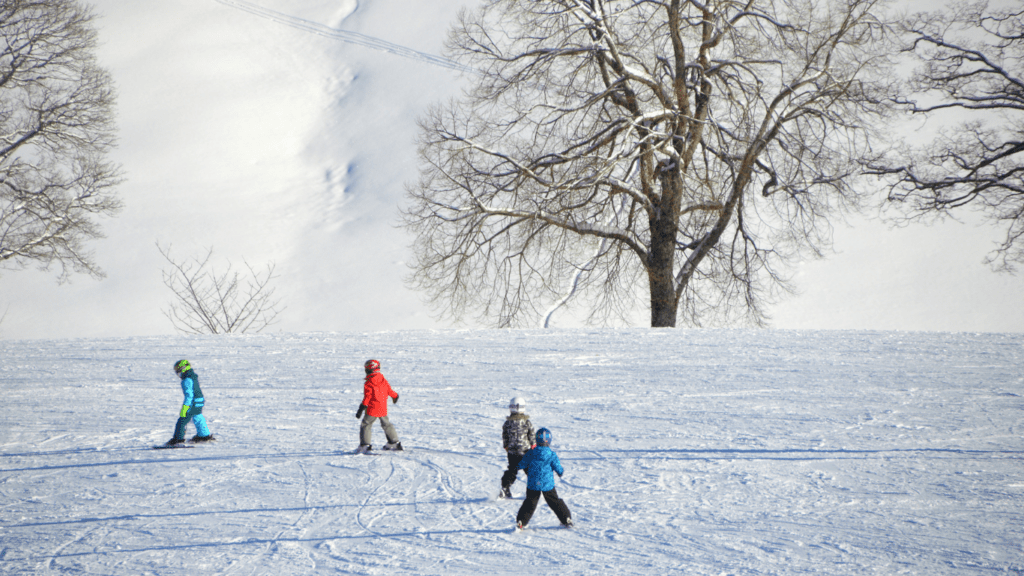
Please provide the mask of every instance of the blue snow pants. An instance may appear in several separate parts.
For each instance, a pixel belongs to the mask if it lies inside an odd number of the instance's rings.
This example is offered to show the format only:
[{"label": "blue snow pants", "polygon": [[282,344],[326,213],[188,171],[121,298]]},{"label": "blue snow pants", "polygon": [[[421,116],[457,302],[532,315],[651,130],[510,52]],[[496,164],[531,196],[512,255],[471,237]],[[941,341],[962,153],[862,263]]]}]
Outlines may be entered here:
[{"label": "blue snow pants", "polygon": [[190,406],[186,416],[178,418],[175,428],[174,439],[184,440],[185,436],[186,426],[190,421],[194,421],[198,437],[210,436],[210,432],[205,418],[202,414],[202,410],[204,405],[204,398],[195,398]]}]

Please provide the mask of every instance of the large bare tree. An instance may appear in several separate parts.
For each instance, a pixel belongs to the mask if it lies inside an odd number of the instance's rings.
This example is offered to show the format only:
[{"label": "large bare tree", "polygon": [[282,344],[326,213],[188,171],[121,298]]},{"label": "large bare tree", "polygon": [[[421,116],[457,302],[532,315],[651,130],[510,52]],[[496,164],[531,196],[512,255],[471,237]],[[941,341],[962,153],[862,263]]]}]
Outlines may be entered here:
[{"label": "large bare tree", "polygon": [[115,214],[121,206],[113,191],[120,180],[118,167],[105,159],[114,144],[114,92],[110,75],[95,62],[96,37],[91,11],[75,0],[3,0],[0,4],[0,268],[18,269],[34,263],[45,269],[59,263],[61,282],[74,271],[103,276],[85,246],[85,242],[102,236],[95,218]]},{"label": "large bare tree", "polygon": [[785,264],[801,253],[817,254],[829,244],[834,213],[857,205],[857,160],[870,153],[870,127],[884,111],[888,88],[887,28],[879,2],[872,0],[707,0],[497,0],[474,13],[463,13],[450,36],[448,55],[479,72],[465,98],[436,108],[422,121],[421,178],[411,189],[404,222],[417,234],[413,284],[425,290],[442,314],[460,318],[469,312],[507,327],[533,321],[569,296],[589,308],[591,321],[626,316],[649,291],[650,324],[657,327],[766,320],[764,305],[786,287]]},{"label": "large bare tree", "polygon": [[1012,272],[1015,263],[1024,263],[1024,10],[1018,4],[1011,9],[990,9],[987,1],[951,4],[947,10],[913,15],[903,24],[911,45],[905,50],[916,58],[918,67],[909,80],[910,98],[902,101],[911,113],[946,125],[924,146],[901,148],[902,152],[872,165],[890,180],[889,199],[904,206],[909,219],[947,216],[961,209],[976,209],[1006,232],[1004,240],[988,260],[998,269]]}]

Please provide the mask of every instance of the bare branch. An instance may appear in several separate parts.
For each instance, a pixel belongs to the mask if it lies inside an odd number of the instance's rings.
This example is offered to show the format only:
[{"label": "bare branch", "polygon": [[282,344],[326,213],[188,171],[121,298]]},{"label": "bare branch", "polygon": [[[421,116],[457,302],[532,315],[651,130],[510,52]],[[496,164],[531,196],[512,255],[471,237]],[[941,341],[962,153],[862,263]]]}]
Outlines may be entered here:
[{"label": "bare branch", "polygon": [[264,273],[259,272],[245,261],[250,277],[244,287],[240,283],[239,272],[232,273],[230,264],[222,273],[212,272],[208,266],[213,253],[213,248],[208,249],[205,255],[180,262],[173,259],[170,254],[170,245],[165,249],[157,244],[157,248],[172,268],[163,270],[163,282],[174,293],[174,300],[164,313],[180,332],[196,334],[211,334],[259,332],[271,325],[279,314],[279,300],[273,299],[274,290],[269,284],[275,277],[273,263],[267,265]]},{"label": "bare branch", "polygon": [[976,209],[995,225],[1005,230],[1004,240],[987,259],[997,270],[1012,272],[1024,259],[1024,146],[1024,10],[989,10],[986,1],[952,5],[951,10],[916,15],[902,25],[909,39],[906,50],[916,56],[919,66],[908,83],[910,94],[897,100],[911,113],[942,120],[936,113],[958,109],[957,125],[945,127],[926,146],[903,146],[896,152],[868,163],[872,173],[886,180],[889,200],[903,209],[904,219],[942,217],[961,209]]}]

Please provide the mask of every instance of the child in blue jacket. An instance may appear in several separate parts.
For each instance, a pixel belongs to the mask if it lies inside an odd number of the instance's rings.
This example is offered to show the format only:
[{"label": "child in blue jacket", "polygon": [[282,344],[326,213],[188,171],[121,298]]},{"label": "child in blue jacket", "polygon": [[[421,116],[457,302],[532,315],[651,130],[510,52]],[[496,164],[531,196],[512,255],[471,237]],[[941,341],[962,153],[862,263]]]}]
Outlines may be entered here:
[{"label": "child in blue jacket", "polygon": [[526,497],[517,514],[517,531],[526,527],[536,509],[541,495],[558,518],[563,527],[571,528],[573,524],[570,511],[564,501],[557,495],[552,472],[556,472],[561,477],[564,471],[557,454],[549,447],[553,436],[548,429],[542,428],[535,433],[536,447],[528,451],[519,463],[518,468],[526,471],[528,478]]},{"label": "child in blue jacket", "polygon": [[184,396],[183,404],[179,413],[179,417],[176,423],[174,435],[166,444],[173,445],[185,442],[186,427],[189,421],[194,421],[197,433],[192,439],[193,442],[202,442],[214,440],[210,432],[202,412],[205,402],[202,391],[199,385],[199,378],[187,360],[180,360],[174,363],[174,370],[181,380],[181,385]]}]

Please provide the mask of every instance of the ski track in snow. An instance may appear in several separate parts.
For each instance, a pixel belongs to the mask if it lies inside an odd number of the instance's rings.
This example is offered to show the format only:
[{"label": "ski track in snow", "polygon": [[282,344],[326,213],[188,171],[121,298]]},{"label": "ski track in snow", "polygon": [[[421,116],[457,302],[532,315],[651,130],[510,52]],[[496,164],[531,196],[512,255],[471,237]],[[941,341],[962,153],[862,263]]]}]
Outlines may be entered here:
[{"label": "ski track in snow", "polygon": [[[328,573],[507,574],[529,572],[572,574],[1024,574],[1024,424],[1024,334],[632,330],[426,331],[0,342],[0,374],[6,406],[0,437],[0,574],[311,574]],[[510,531],[525,488],[522,473],[511,500],[495,500],[505,460],[500,447],[500,427],[512,395],[525,396],[534,427],[549,426],[566,473],[556,486],[573,513],[578,528],[564,531],[543,501],[525,533]],[[407,452],[366,456],[351,453],[357,443],[362,361],[380,357],[385,374],[402,397],[389,411]],[[170,437],[181,394],[170,365],[187,356],[200,374],[215,443],[188,450],[150,450]],[[378,425],[374,445],[384,441]]]},{"label": "ski track in snow", "polygon": [[266,19],[275,23],[291,27],[303,31],[405,58],[447,69],[478,74],[476,70],[449,59],[439,56],[419,51],[378,38],[354,32],[332,28],[316,22],[282,13],[244,0],[214,0],[218,3]]}]

